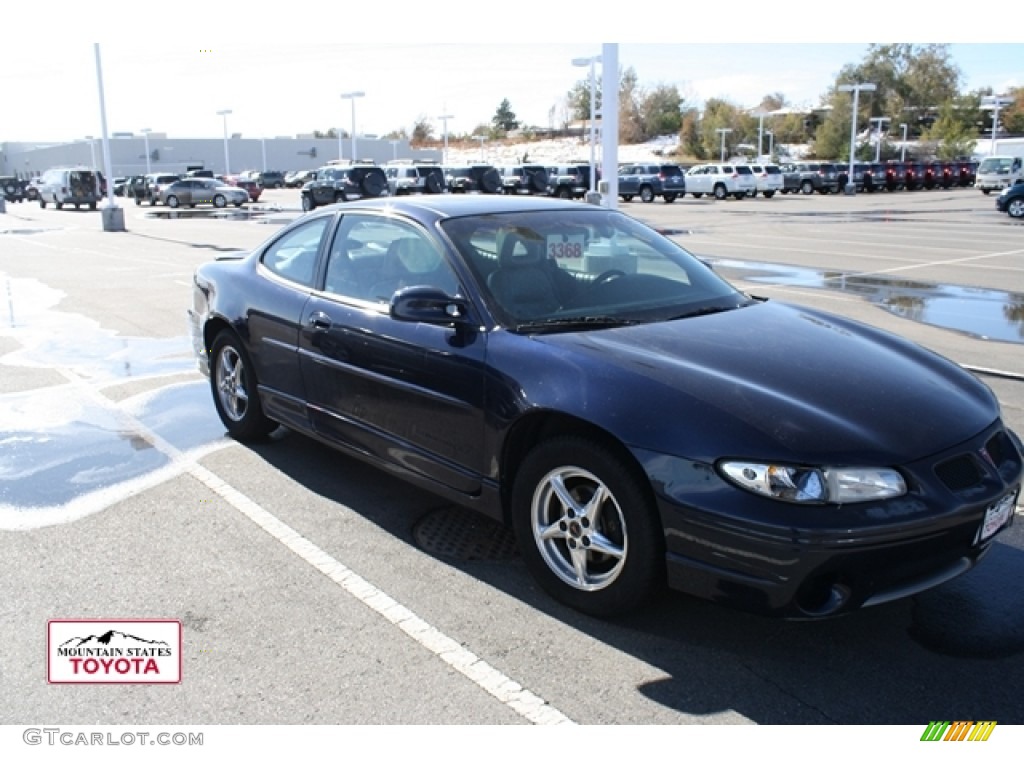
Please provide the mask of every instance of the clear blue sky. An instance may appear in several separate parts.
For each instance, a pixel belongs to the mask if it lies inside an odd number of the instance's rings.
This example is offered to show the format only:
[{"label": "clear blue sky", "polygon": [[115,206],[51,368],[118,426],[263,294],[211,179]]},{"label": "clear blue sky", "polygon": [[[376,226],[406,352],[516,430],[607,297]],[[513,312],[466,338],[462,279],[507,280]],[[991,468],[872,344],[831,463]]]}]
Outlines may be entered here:
[{"label": "clear blue sky", "polygon": [[[109,131],[139,131],[142,127],[180,137],[220,136],[224,126],[216,111],[229,108],[228,131],[250,137],[286,135],[351,125],[352,103],[339,98],[343,92],[364,91],[355,104],[357,131],[382,134],[428,117],[441,133],[440,114],[452,114],[448,130],[460,134],[488,121],[505,97],[521,122],[543,126],[563,120],[565,93],[588,72],[570,65],[573,58],[599,54],[602,41],[633,40],[619,43],[619,65],[633,67],[642,86],[677,85],[686,102],[698,106],[710,96],[753,107],[766,93],[781,92],[792,105],[815,105],[844,65],[862,61],[868,43],[820,42],[812,31],[840,26],[833,19],[781,20],[782,9],[749,2],[729,3],[730,18],[713,17],[682,0],[613,6],[618,18],[600,18],[597,3],[545,3],[528,0],[507,4],[394,2],[361,6],[348,2],[286,4],[204,4],[187,0],[174,4],[109,1],[99,4],[61,3],[6,5],[0,16],[6,27],[0,76],[0,141],[29,140],[61,141],[101,134],[93,39],[100,39]],[[1010,43],[993,40],[952,43],[952,60],[963,72],[963,88],[1024,86],[1024,43]],[[874,37],[867,30],[898,29],[908,34],[891,42],[941,42],[912,13],[870,3],[860,5],[850,39]],[[1019,34],[1023,23],[985,32]],[[60,13],[62,22],[50,31],[47,24]],[[938,35],[949,24],[932,22]]]}]

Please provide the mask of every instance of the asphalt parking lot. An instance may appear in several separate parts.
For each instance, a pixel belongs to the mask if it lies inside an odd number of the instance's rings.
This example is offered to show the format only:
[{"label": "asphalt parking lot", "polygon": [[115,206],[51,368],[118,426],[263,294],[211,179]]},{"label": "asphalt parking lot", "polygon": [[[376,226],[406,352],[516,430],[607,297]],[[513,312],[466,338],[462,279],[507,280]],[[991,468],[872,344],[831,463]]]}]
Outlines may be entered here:
[{"label": "asphalt parking lot", "polygon": [[[99,213],[10,204],[0,219],[0,274],[5,309],[0,327],[0,590],[9,597],[0,608],[0,724],[40,723],[321,724],[922,724],[938,718],[1024,723],[1024,526],[1019,516],[976,570],[931,592],[826,622],[786,622],[750,616],[673,594],[639,615],[609,623],[579,615],[554,602],[533,585],[506,531],[460,517],[443,502],[292,433],[249,448],[224,438],[204,379],[195,371],[186,325],[192,269],[222,252],[254,247],[299,213],[297,190],[275,190],[247,215],[162,217],[162,209],[126,206],[126,233],[103,233]],[[995,211],[992,197],[958,190],[852,196],[790,195],[739,201],[685,200],[621,204],[621,210],[656,225],[749,293],[825,308],[901,334],[968,367],[995,390],[1011,428],[1024,435],[1024,226]],[[172,686],[47,685],[42,637],[49,619],[139,617],[180,619],[185,627],[182,682]],[[447,531],[438,521],[459,521],[462,531]]]}]

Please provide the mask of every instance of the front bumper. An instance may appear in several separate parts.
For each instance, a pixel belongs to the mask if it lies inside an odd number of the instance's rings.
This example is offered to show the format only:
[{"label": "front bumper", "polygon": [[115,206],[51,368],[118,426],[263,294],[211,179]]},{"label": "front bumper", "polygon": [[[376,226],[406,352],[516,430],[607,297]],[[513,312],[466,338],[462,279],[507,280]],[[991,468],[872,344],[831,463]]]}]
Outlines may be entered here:
[{"label": "front bumper", "polygon": [[[905,597],[930,588],[970,570],[988,551],[997,531],[982,540],[981,531],[987,512],[1000,504],[1019,504],[1022,467],[1020,440],[997,424],[964,444],[901,468],[911,489],[905,496],[880,502],[844,505],[806,506],[773,501],[736,488],[722,479],[710,464],[635,451],[653,484],[665,533],[668,578],[671,588],[749,611],[795,618],[823,618]],[[1013,508],[1003,528],[1013,524]]]}]

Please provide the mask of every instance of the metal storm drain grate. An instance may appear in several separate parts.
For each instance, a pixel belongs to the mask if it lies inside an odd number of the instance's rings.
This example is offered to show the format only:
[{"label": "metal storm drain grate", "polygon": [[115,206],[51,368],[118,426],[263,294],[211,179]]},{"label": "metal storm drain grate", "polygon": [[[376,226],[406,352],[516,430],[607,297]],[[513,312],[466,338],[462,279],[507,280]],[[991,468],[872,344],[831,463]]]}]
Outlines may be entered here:
[{"label": "metal storm drain grate", "polygon": [[462,560],[506,560],[516,558],[518,553],[513,532],[490,518],[463,508],[453,506],[436,509],[429,512],[413,526],[413,536],[418,546],[432,554]]}]

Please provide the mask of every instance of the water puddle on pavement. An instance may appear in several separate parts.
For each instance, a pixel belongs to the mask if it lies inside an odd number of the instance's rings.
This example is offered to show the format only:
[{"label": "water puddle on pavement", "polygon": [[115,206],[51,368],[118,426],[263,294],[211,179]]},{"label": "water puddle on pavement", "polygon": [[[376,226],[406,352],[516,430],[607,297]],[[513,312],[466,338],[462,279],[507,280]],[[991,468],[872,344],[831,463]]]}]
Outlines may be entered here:
[{"label": "water puddle on pavement", "polygon": [[726,277],[733,277],[752,282],[774,285],[828,289],[861,296],[891,313],[913,321],[961,332],[976,338],[1024,344],[1024,294],[974,287],[930,283],[884,275],[855,274],[749,261],[707,258],[707,262]]},{"label": "water puddle on pavement", "polygon": [[[56,309],[64,294],[35,280],[1,277],[8,309],[0,324],[0,336],[14,339],[20,348],[0,356],[0,365],[62,370],[70,383],[0,395],[0,529],[23,529],[65,522],[99,510],[182,471],[167,452],[158,449],[150,437],[152,433],[179,451],[194,455],[222,443],[224,433],[212,403],[206,380],[180,382],[180,377],[197,371],[188,336],[161,339],[121,336],[89,318]],[[137,386],[143,391],[116,403],[103,395],[102,389],[115,384]],[[162,377],[177,376],[176,382],[160,385]]]}]

